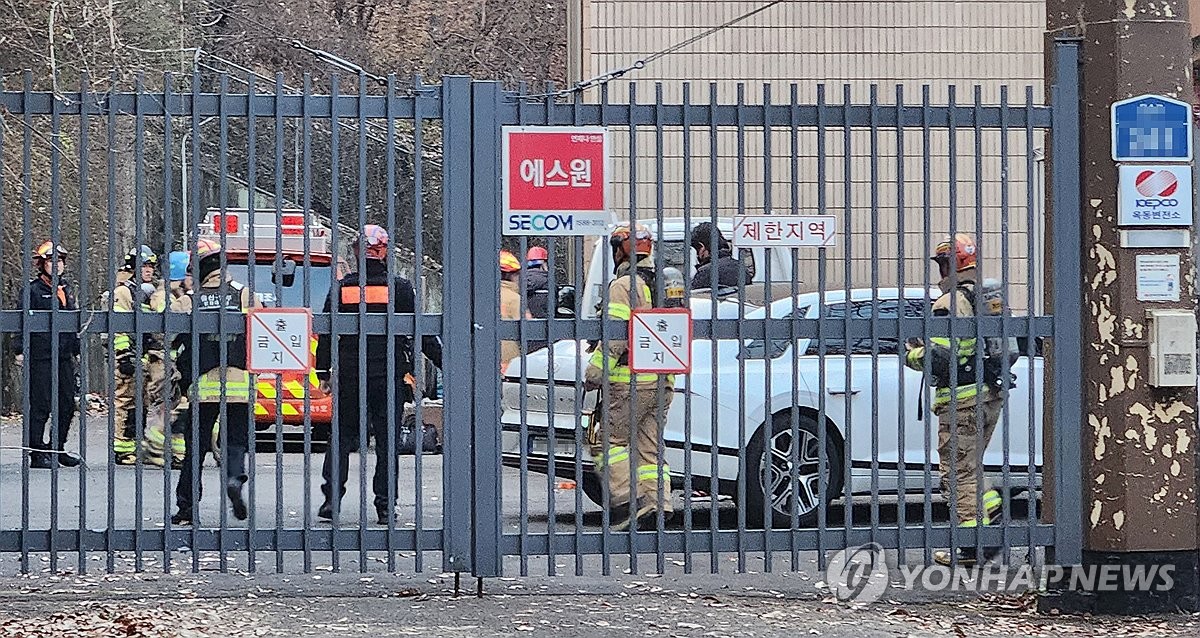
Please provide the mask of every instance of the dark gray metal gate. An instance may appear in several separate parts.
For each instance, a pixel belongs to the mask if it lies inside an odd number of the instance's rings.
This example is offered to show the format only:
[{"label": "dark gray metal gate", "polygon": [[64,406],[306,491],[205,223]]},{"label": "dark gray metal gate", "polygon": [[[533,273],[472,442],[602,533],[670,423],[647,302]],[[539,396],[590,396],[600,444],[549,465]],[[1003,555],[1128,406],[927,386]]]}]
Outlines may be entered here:
[{"label": "dark gray metal gate", "polygon": [[[112,333],[233,336],[246,330],[240,318],[161,312],[114,313],[94,300],[114,279],[124,250],[145,243],[163,255],[207,232],[228,241],[233,228],[203,229],[213,215],[266,215],[271,233],[251,233],[241,275],[249,287],[286,306],[289,270],[304,277],[295,305],[312,307],[317,334],[408,337],[420,362],[423,336],[436,335],[445,343],[443,453],[401,456],[388,494],[400,497],[400,514],[377,526],[368,518],[366,453],[353,472],[340,519],[317,522],[320,476],[312,383],[301,383],[290,404],[288,379],[257,383],[264,448],[250,454],[250,519],[242,524],[227,516],[224,491],[210,488],[202,518],[190,529],[170,525],[175,476],[153,466],[116,467],[108,447],[115,419],[92,415],[73,426],[68,448],[83,452],[84,469],[31,470],[22,449],[39,448],[7,425],[0,446],[0,551],[19,557],[22,572],[43,554],[56,569],[64,552],[76,553],[80,572],[101,556],[106,569],[169,569],[172,562],[250,569],[272,556],[275,571],[360,569],[423,570],[430,551],[447,571],[499,576],[512,556],[525,574],[532,556],[546,556],[546,572],[556,573],[558,557],[573,557],[575,573],[612,570],[616,556],[639,572],[638,555],[654,554],[654,571],[718,569],[725,554],[743,571],[760,554],[767,571],[784,556],[795,569],[807,555],[872,542],[927,562],[934,548],[988,546],[1054,549],[1058,564],[1080,560],[1082,514],[1076,497],[1059,498],[1042,514],[1033,495],[1051,483],[1059,494],[1079,495],[1079,250],[1054,250],[1047,291],[1033,276],[1045,242],[1079,247],[1078,46],[1057,44],[1051,107],[1037,104],[1032,87],[985,104],[980,88],[963,104],[955,93],[882,96],[871,86],[866,101],[816,88],[814,103],[803,103],[795,85],[783,103],[766,87],[754,105],[739,86],[735,103],[711,86],[704,104],[689,85],[678,102],[629,100],[611,104],[604,85],[599,104],[509,93],[495,83],[448,76],[440,86],[389,87],[378,96],[364,77],[348,93],[335,79],[327,95],[249,77],[245,93],[229,93],[230,76],[193,77],[185,93],[169,75],[157,92],[90,91],[60,95],[24,89],[1,93],[0,153],[6,158],[0,227],[19,229],[20,250],[0,245],[3,279],[10,288],[32,278],[27,256],[46,236],[70,249],[68,273],[78,278],[82,310],[31,311],[19,301],[0,312],[0,332],[84,336],[80,393],[113,397]],[[626,333],[625,323],[595,318],[498,321],[497,253],[503,245],[523,255],[531,242],[500,235],[500,127],[517,125],[606,126],[623,149],[618,218],[651,223],[659,232],[656,285],[668,264],[690,272],[695,260],[684,236],[700,220],[722,225],[732,214],[826,212],[838,215],[839,254],[753,253],[762,302],[746,287],[727,295],[713,289],[694,296],[731,315],[695,315],[694,334],[707,367],[678,382],[664,455],[672,455],[680,518],[662,528],[617,533],[592,499],[605,493],[584,450],[586,393],[577,378],[589,355],[546,357],[547,350],[527,352],[499,378],[499,341],[548,341],[565,354],[580,340],[607,340]],[[994,472],[1005,496],[1002,523],[958,529],[937,502],[936,425],[921,380],[904,371],[904,341],[938,335],[1021,340],[1018,388],[1001,416]],[[334,271],[347,239],[367,222],[386,227],[396,246],[392,270],[409,274],[421,301],[440,277],[441,303],[418,304],[415,314],[322,311],[325,287],[311,282]],[[960,231],[982,236],[981,269],[1006,291],[1003,316],[933,318],[926,255],[939,240]],[[554,283],[603,300],[606,281],[585,278],[590,242],[547,238]],[[306,229],[304,250],[262,257],[254,242],[284,243],[284,217],[311,213],[326,225],[333,251],[315,255]],[[1053,366],[1045,375],[1055,427],[1038,467],[1042,340],[1053,343]],[[1046,238],[1038,238],[1035,147],[1045,135],[1051,199]],[[384,400],[389,425],[403,420],[395,400],[359,390],[358,447],[368,449],[367,404]],[[815,468],[817,507],[798,510],[803,467]],[[21,411],[28,422],[30,389],[25,378]],[[304,456],[284,450],[293,431]],[[558,400],[572,411],[556,429]],[[285,403],[304,418],[287,426]],[[611,271],[608,255],[599,250],[600,274]],[[434,383],[418,365],[417,386]],[[1050,313],[1037,312],[1044,291]]]}]

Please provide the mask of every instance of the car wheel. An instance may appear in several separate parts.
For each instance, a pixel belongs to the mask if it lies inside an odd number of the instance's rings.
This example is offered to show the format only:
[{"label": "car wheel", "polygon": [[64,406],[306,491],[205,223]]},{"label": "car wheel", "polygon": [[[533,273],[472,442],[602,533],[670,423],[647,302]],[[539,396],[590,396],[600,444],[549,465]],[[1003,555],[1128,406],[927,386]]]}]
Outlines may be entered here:
[{"label": "car wheel", "polygon": [[790,411],[783,411],[757,431],[747,447],[746,511],[749,520],[764,525],[769,521],[773,528],[791,528],[793,509],[799,526],[810,527],[817,523],[819,507],[828,506],[829,495],[840,495],[844,478],[842,448],[840,441],[831,434],[825,437],[826,456],[825,477],[826,503],[819,502],[821,473],[818,425],[812,415],[798,414],[799,428],[793,433]]}]

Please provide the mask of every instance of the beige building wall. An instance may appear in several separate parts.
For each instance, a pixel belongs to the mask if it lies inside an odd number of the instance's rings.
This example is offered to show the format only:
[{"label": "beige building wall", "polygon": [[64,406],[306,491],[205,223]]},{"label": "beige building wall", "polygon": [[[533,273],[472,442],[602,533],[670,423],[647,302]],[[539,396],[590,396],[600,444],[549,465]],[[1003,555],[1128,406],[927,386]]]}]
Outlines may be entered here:
[{"label": "beige building wall", "polygon": [[[952,201],[960,231],[980,230],[986,275],[1000,276],[1000,264],[991,261],[1007,243],[1014,306],[1026,307],[1026,282],[1039,276],[1029,263],[1041,262],[1036,217],[1041,209],[1033,150],[1042,145],[1042,135],[1035,132],[1031,149],[1023,129],[1012,131],[1004,144],[998,131],[959,130],[953,153],[947,131],[933,130],[926,150],[921,130],[853,129],[847,143],[842,129],[830,126],[826,132],[824,175],[818,160],[818,134],[812,129],[770,131],[770,153],[762,128],[746,127],[740,137],[735,127],[718,131],[717,158],[710,157],[711,134],[707,128],[694,128],[686,163],[681,130],[666,130],[659,149],[653,127],[639,127],[631,149],[629,131],[615,130],[617,214],[627,217],[632,204],[640,217],[667,216],[682,216],[687,191],[693,216],[772,212],[831,212],[851,228],[851,238],[827,253],[827,288],[843,288],[848,274],[852,286],[869,286],[875,270],[882,285],[906,284],[921,285],[932,245],[949,231]],[[706,105],[713,82],[720,103],[763,103],[766,84],[773,104],[789,103],[793,84],[800,104],[815,104],[819,84],[824,84],[826,103],[839,104],[848,85],[852,104],[867,104],[874,85],[878,104],[894,110],[899,86],[907,105],[919,105],[926,85],[933,105],[945,104],[954,85],[958,104],[974,104],[976,86],[983,105],[997,105],[1005,86],[1010,105],[1043,102],[1044,2],[1008,0],[866,2],[829,0],[785,2],[631,73],[609,85],[610,101],[628,100],[632,83],[638,103],[653,103],[659,89],[665,103],[680,103],[685,82],[691,82],[691,102]],[[570,33],[580,66],[574,73],[585,79],[621,67],[760,6],[762,2],[726,2],[714,0],[579,0],[579,28]],[[801,252],[800,276],[808,290],[817,288],[815,252]],[[600,92],[591,90],[586,99],[598,101]],[[715,202],[710,195],[713,179],[718,187]],[[936,239],[921,232],[927,223]],[[791,155],[794,135],[799,154]],[[842,268],[849,251],[850,269]],[[685,184],[684,164],[691,168]]]}]

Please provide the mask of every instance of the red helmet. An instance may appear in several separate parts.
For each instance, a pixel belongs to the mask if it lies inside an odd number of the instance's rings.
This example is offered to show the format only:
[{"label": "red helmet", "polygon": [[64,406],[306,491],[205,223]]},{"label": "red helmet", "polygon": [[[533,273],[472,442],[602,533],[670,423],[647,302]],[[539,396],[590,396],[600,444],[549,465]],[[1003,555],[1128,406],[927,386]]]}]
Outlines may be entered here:
[{"label": "red helmet", "polygon": [[545,247],[535,246],[529,249],[526,256],[526,262],[532,265],[537,265],[548,260],[548,252]]},{"label": "red helmet", "polygon": [[499,251],[499,265],[501,273],[510,273],[519,272],[521,269],[521,263],[510,251],[504,250]]},{"label": "red helmet", "polygon": [[372,224],[364,225],[362,232],[354,243],[354,250],[359,251],[364,243],[366,245],[365,258],[372,260],[386,261],[388,252],[389,237],[386,231],[382,227]]},{"label": "red helmet", "polygon": [[952,258],[955,271],[960,272],[976,267],[978,250],[974,240],[968,235],[959,233],[952,238],[942,242],[936,247],[935,254],[931,259],[938,263],[944,277],[949,275]]}]

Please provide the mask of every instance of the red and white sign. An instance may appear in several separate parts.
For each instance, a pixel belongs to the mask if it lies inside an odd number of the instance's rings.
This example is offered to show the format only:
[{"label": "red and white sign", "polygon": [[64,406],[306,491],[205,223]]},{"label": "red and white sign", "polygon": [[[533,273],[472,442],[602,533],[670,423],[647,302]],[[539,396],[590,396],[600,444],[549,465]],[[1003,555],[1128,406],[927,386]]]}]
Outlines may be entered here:
[{"label": "red and white sign", "polygon": [[836,230],[836,217],[832,215],[764,215],[760,216],[741,216],[735,217],[732,243],[737,248],[767,247],[772,248],[788,248],[809,247],[826,248],[835,246]]},{"label": "red and white sign", "polygon": [[1155,165],[1133,164],[1120,164],[1118,171],[1118,226],[1191,226],[1193,217],[1192,176],[1191,166],[1186,164],[1165,164]]},{"label": "red and white sign", "polygon": [[631,314],[628,345],[630,370],[636,373],[686,374],[691,370],[692,322],[690,310],[681,308],[634,310]]},{"label": "red and white sign", "polygon": [[312,338],[310,309],[284,308],[260,308],[247,312],[247,349],[248,371],[257,373],[308,372],[313,365],[310,345]]},{"label": "red and white sign", "polygon": [[609,152],[607,129],[599,127],[571,127],[507,126],[502,128],[502,170],[503,188],[502,219],[504,235],[605,235],[612,221],[608,210]]}]

